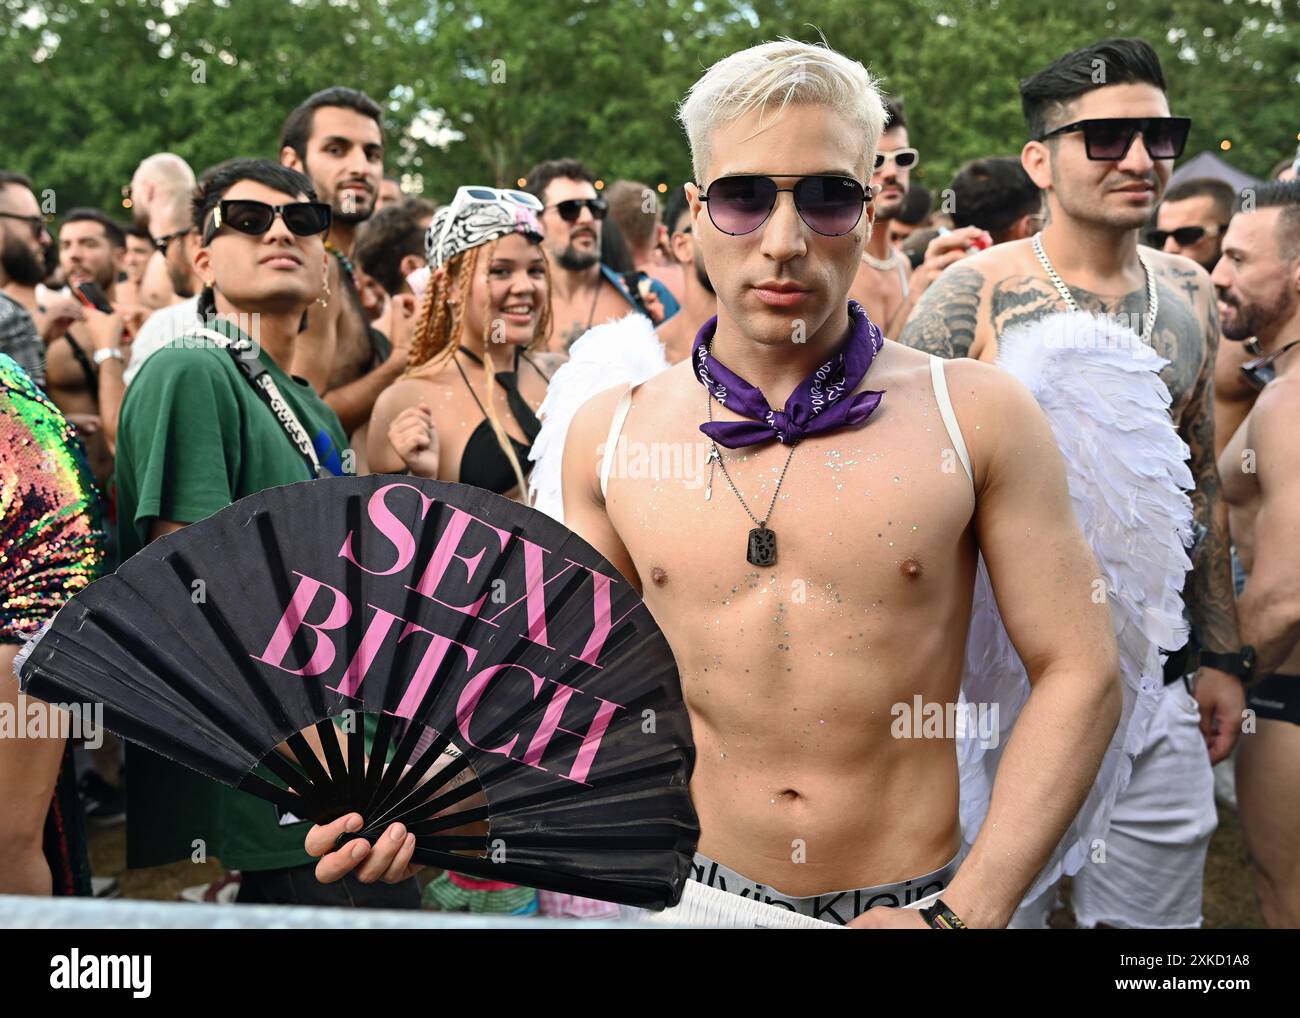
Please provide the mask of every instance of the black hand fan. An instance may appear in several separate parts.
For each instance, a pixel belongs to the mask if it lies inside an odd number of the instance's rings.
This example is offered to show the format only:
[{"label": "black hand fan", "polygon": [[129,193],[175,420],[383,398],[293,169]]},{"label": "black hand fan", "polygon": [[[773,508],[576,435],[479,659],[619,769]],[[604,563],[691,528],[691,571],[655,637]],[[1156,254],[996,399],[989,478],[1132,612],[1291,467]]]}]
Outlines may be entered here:
[{"label": "black hand fan", "polygon": [[[476,876],[651,908],[676,904],[697,842],[698,824],[687,788],[695,756],[676,666],[667,642],[634,589],[594,549],[547,516],[481,489],[406,477],[374,475],[318,480],[269,489],[155,542],[68,602],[19,665],[21,688],[50,702],[104,702],[104,727],[214,778],[271,801],[300,818],[324,823],[355,810],[366,820],[361,836],[373,842],[396,820],[418,836],[414,859]],[[303,733],[314,728],[320,736],[318,753]]]}]

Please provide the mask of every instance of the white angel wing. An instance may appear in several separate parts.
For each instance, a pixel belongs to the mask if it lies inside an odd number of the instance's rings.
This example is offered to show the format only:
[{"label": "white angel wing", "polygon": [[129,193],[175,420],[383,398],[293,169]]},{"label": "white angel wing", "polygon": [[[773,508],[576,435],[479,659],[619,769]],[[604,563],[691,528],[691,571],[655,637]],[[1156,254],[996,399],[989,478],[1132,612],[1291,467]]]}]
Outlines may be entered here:
[{"label": "white angel wing", "polygon": [[530,454],[534,467],[529,479],[530,505],[563,523],[563,505],[561,487],[563,451],[569,426],[578,409],[595,394],[620,384],[635,385],[670,367],[650,320],[638,313],[630,313],[624,318],[595,327],[584,334],[570,348],[568,361],[556,371],[549,383],[546,397],[538,411],[542,426]]},{"label": "white angel wing", "polygon": [[[1078,872],[1095,840],[1104,836],[1116,798],[1129,781],[1134,757],[1141,750],[1163,680],[1161,651],[1175,651],[1187,641],[1181,593],[1190,562],[1186,551],[1192,536],[1192,508],[1186,490],[1195,486],[1187,464],[1188,450],[1171,423],[1169,392],[1157,372],[1167,363],[1130,330],[1100,316],[1073,311],[1007,332],[999,341],[999,365],[1026,385],[1044,410],[1062,451],[1074,513],[1099,565],[1118,639],[1124,702],[1121,720],[1084,804],[1026,897],[1033,898],[1061,876]],[[958,741],[963,839],[972,845],[987,813],[994,777],[1007,737],[1031,690],[1024,669],[1002,623],[982,559],[978,570],[963,681],[964,716],[997,705],[997,730],[991,737],[968,726]]]}]

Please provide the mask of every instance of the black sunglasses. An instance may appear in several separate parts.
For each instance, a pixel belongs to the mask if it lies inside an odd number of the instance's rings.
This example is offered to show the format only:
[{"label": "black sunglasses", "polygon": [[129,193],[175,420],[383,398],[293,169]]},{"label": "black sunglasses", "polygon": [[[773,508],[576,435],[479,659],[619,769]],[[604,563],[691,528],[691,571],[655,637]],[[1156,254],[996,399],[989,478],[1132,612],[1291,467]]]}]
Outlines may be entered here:
[{"label": "black sunglasses", "polygon": [[1176,159],[1182,155],[1191,125],[1190,117],[1141,117],[1137,118],[1102,118],[1077,121],[1044,133],[1037,140],[1042,141],[1066,133],[1083,132],[1087,158],[1096,161],[1119,161],[1125,158],[1137,134],[1141,134],[1151,159]]},{"label": "black sunglasses", "polygon": [[600,221],[605,218],[609,207],[608,202],[602,198],[592,199],[573,199],[560,202],[548,207],[556,209],[563,220],[570,223],[577,221],[584,207],[588,209],[595,220]]},{"label": "black sunglasses", "polygon": [[169,244],[173,241],[187,235],[193,231],[194,227],[190,226],[158,238],[153,238],[153,242],[156,250],[166,257]]},{"label": "black sunglasses", "polygon": [[1268,383],[1274,380],[1276,376],[1275,360],[1280,356],[1299,344],[1300,340],[1294,340],[1276,351],[1253,359],[1241,365],[1239,370],[1246,381],[1257,391],[1262,391]]},{"label": "black sunglasses", "polygon": [[29,216],[7,212],[0,212],[0,218],[7,218],[26,223],[32,230],[34,238],[39,240],[43,234],[47,233],[52,220],[49,216]]},{"label": "black sunglasses", "polygon": [[1164,231],[1156,229],[1147,232],[1147,240],[1150,246],[1157,248],[1163,248],[1168,238],[1172,236],[1178,245],[1184,247],[1194,244],[1207,236],[1212,238],[1220,236],[1226,227],[1220,223],[1214,232],[1210,233],[1207,228],[1198,226],[1183,227],[1170,231]]},{"label": "black sunglasses", "polygon": [[[795,208],[803,222],[816,233],[826,236],[841,236],[850,232],[860,221],[865,205],[872,197],[871,190],[852,178],[834,175],[802,176],[792,188],[779,188],[771,176],[741,175],[721,178],[711,183],[707,194],[700,194],[700,201],[707,203],[710,220],[719,231],[736,237],[756,231],[771,216],[779,193],[792,192]],[[790,177],[795,175],[778,174],[774,176]]]},{"label": "black sunglasses", "polygon": [[213,211],[213,217],[204,237],[205,245],[210,242],[221,227],[226,226],[248,235],[257,236],[265,234],[271,227],[276,217],[280,217],[288,229],[297,236],[311,236],[325,233],[331,225],[331,209],[328,204],[319,202],[297,202],[276,206],[253,200],[222,200]]}]

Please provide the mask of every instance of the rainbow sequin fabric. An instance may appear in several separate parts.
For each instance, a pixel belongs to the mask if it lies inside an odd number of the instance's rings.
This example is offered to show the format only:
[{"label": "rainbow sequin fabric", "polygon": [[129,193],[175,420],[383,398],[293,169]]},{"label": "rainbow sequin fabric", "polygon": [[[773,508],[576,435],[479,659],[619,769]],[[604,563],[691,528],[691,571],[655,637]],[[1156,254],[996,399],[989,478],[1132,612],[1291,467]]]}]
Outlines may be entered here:
[{"label": "rainbow sequin fabric", "polygon": [[84,454],[65,418],[13,359],[0,353],[0,539],[0,642],[19,642],[35,633],[67,600],[100,575],[106,556],[99,501]]}]

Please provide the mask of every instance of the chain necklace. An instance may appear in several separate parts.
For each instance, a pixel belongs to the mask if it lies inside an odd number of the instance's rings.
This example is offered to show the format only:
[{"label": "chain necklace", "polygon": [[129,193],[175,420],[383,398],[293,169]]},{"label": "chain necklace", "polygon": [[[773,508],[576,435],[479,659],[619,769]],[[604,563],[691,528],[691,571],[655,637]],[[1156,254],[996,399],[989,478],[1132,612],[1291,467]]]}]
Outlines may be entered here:
[{"label": "chain necklace", "polygon": [[871,267],[879,271],[889,271],[894,269],[898,256],[896,249],[891,249],[888,257],[880,260],[864,250],[862,253],[862,259]]},{"label": "chain necklace", "polygon": [[[720,468],[730,488],[746,513],[756,526],[748,533],[747,561],[754,566],[774,566],[777,559],[776,534],[765,525],[772,514],[780,488],[796,447],[792,445],[778,480],[767,512],[761,521],[751,511],[731,479],[716,443],[712,442],[708,456],[709,476],[705,491],[705,499],[711,501],[714,463]],[[713,423],[712,406],[712,393],[706,390],[706,399],[709,423]]]},{"label": "chain necklace", "polygon": [[353,280],[355,286],[355,273],[354,264],[348,256],[330,240],[326,240],[324,244],[326,250],[336,258],[345,272],[346,272],[350,280]]},{"label": "chain necklace", "polygon": [[[1153,334],[1159,307],[1155,275],[1146,259],[1139,250],[1137,255],[1145,274],[1147,297],[1147,313],[1140,337],[1142,342],[1149,345]],[[1070,311],[1081,311],[1070,291],[1061,278],[1046,255],[1042,242],[1042,233],[1034,234],[1032,245],[1040,263]]]}]

